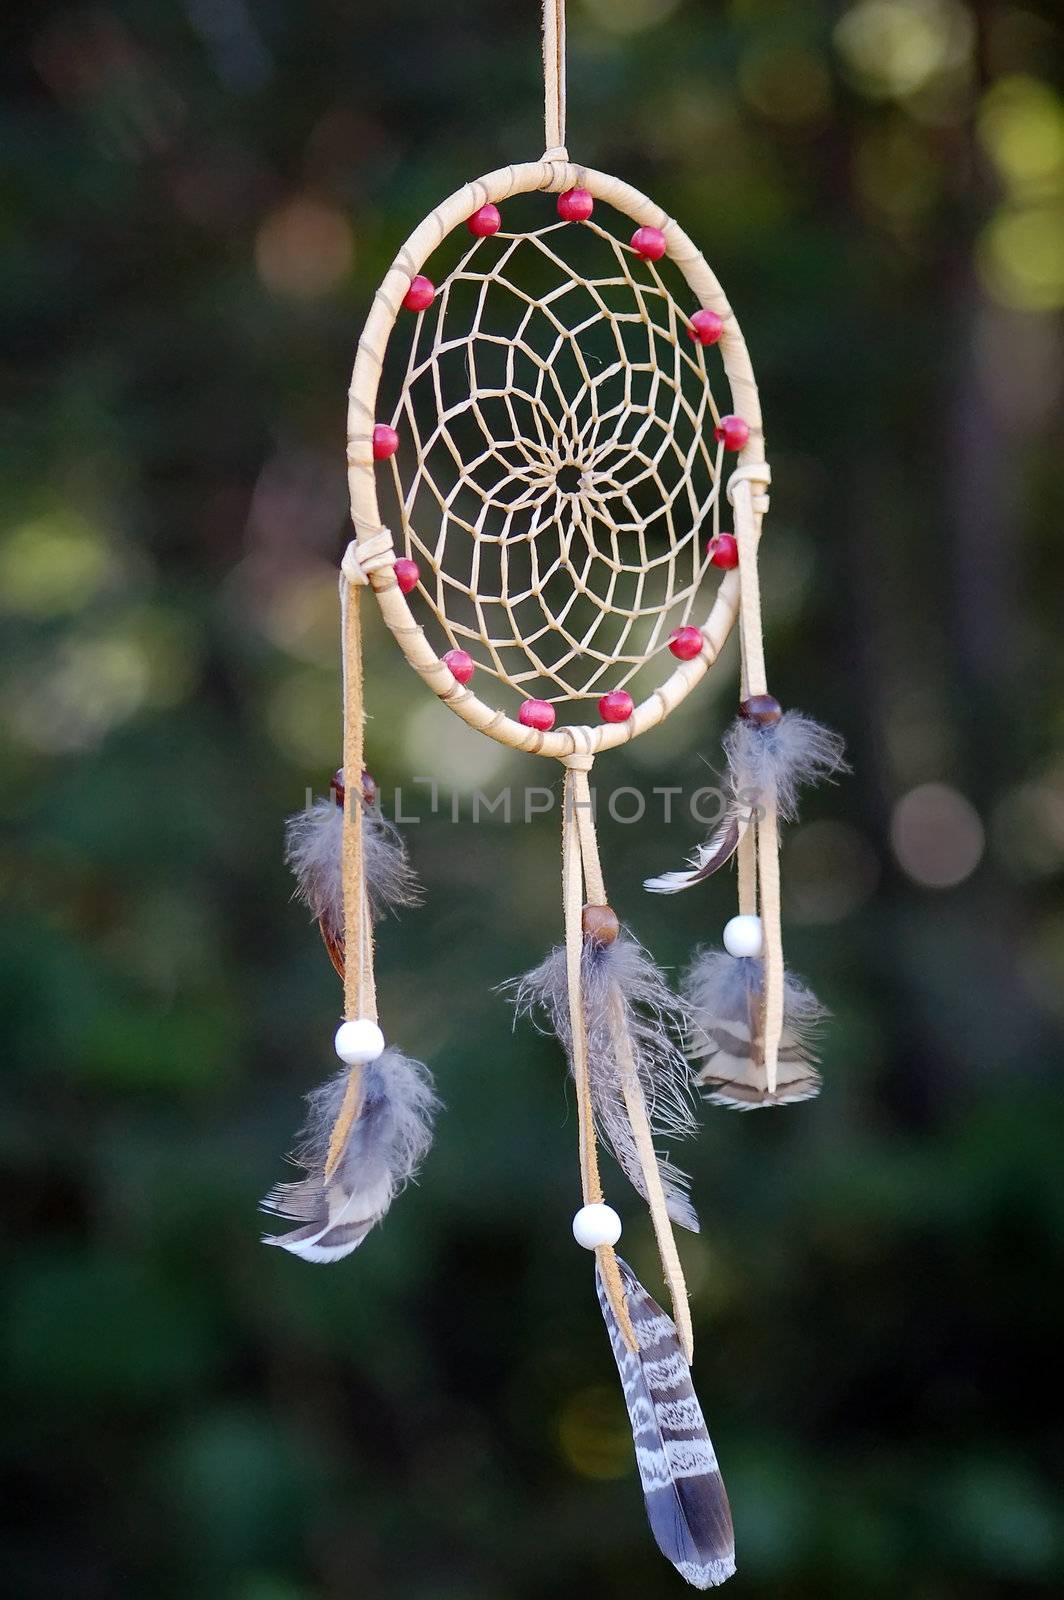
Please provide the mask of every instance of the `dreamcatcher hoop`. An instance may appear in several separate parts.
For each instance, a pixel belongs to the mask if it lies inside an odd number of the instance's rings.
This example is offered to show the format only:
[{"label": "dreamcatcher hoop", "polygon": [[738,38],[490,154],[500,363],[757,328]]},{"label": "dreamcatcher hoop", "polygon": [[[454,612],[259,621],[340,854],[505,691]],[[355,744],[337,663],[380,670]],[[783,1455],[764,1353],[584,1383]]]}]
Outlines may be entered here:
[{"label": "dreamcatcher hoop", "polygon": [[396,550],[391,530],[382,525],[372,441],[381,379],[391,336],[410,286],[435,249],[482,207],[532,192],[560,193],[579,187],[642,227],[656,228],[665,236],[666,254],[684,278],[699,306],[717,314],[723,323],[719,346],[735,412],[747,422],[750,432],[727,486],[736,516],[736,532],[756,552],[770,475],[765,459],[760,403],[749,354],[739,324],[713,271],[684,229],[637,189],[606,173],[545,156],[542,160],[499,169],[458,189],[416,228],[396,256],[375,297],[359,343],[349,394],[347,458],[352,516],[356,538],[344,565],[348,576],[372,585],[384,620],[408,660],[431,690],[469,725],[510,747],[564,760],[574,755],[591,756],[626,742],[659,723],[688,695],[715,660],[739,614],[740,582],[738,570],[728,571],[700,628],[704,643],[700,656],[678,663],[664,682],[639,702],[627,720],[596,725],[566,724],[545,731],[529,727],[482,700],[475,690],[458,680],[430,642],[394,576]]}]

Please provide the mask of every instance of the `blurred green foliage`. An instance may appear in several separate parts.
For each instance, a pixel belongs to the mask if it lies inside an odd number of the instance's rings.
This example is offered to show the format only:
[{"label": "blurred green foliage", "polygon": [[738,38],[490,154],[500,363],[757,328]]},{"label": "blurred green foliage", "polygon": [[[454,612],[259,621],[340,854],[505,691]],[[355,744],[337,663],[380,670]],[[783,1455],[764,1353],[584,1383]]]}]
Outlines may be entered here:
[{"label": "blurred green foliage", "polygon": [[[256,1199],[276,1178],[306,1090],[327,1071],[337,987],[280,864],[281,821],[337,764],[334,568],[345,538],[344,399],[354,341],[377,280],[415,221],[468,177],[542,148],[536,6],[462,0],[361,9],[320,0],[106,0],[11,7],[3,123],[4,504],[0,546],[6,910],[1,928],[7,1042],[0,1131],[12,1253],[4,1331],[5,1592],[221,1600],[538,1600],[547,1595],[675,1596],[680,1583],[650,1546],[587,1259],[569,1243],[576,1140],[555,1049],[511,1020],[493,986],[534,961],[558,932],[555,817],[527,827],[426,817],[409,831],[429,901],[379,940],[384,1016],[402,1014],[402,1046],[431,1061],[448,1108],[423,1179],[352,1262],[318,1271],[257,1244]],[[569,149],[653,193],[702,244],[740,314],[763,389],[776,483],[764,568],[774,689],[847,733],[857,776],[814,800],[785,847],[792,959],[834,1009],[822,1099],[777,1119],[710,1114],[691,1164],[704,1233],[682,1244],[696,1299],[699,1386],[735,1506],[741,1595],[956,1600],[1059,1595],[1064,1587],[1061,1445],[1049,1402],[1059,1355],[1064,1109],[1057,1084],[1064,948],[1059,621],[1059,348],[1051,314],[1063,301],[1064,112],[1052,86],[1062,40],[1052,6],[897,0],[816,1],[572,0]],[[546,781],[539,769],[457,728],[372,629],[370,759],[385,792],[431,772],[450,790]],[[685,819],[602,829],[613,903],[672,966],[730,914],[730,886],[662,905],[638,887],[698,836]],[[726,719],[734,682],[723,665],[711,688],[610,766],[617,783],[695,783]],[[628,1204],[627,1253],[655,1284],[649,1233]]]}]

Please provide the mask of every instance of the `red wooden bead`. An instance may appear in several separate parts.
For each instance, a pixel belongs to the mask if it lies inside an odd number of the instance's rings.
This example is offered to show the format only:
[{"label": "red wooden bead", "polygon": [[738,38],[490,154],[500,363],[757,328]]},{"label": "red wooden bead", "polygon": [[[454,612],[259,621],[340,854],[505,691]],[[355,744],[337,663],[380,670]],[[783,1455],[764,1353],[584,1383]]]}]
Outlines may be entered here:
[{"label": "red wooden bead", "polygon": [[554,726],[556,715],[554,707],[548,702],[537,699],[530,699],[523,703],[518,714],[518,720],[524,726],[541,731],[548,731]]},{"label": "red wooden bead", "polygon": [[374,460],[381,460],[389,458],[397,451],[399,443],[399,436],[395,429],[385,424],[376,424],[373,430],[372,437],[372,452]]},{"label": "red wooden bead", "polygon": [[715,312],[709,309],[701,309],[691,317],[688,331],[692,340],[703,345],[712,345],[718,343],[723,331],[723,319]]},{"label": "red wooden bead", "polygon": [[606,723],[620,723],[628,720],[634,712],[634,701],[627,691],[619,690],[610,692],[601,697],[598,703],[599,714]]},{"label": "red wooden bead", "polygon": [[636,230],[631,239],[631,246],[642,259],[655,261],[664,256],[667,246],[665,235],[659,228],[644,226]]},{"label": "red wooden bead", "polygon": [[711,563],[719,568],[730,569],[737,567],[739,559],[737,542],[733,535],[725,532],[707,542],[707,550]]},{"label": "red wooden bead", "polygon": [[559,194],[557,201],[557,211],[560,218],[565,221],[585,221],[592,215],[594,204],[593,197],[587,189],[577,187]]},{"label": "red wooden bead", "polygon": [[469,218],[467,225],[470,232],[479,237],[488,237],[498,232],[501,226],[501,215],[498,208],[493,204],[484,205]]},{"label": "red wooden bead", "polygon": [[717,442],[723,442],[727,450],[739,451],[746,445],[750,434],[749,426],[742,418],[732,414],[721,416],[719,424],[714,431],[714,437]]},{"label": "red wooden bead", "polygon": [[[360,787],[362,802],[368,809],[373,809],[376,804],[378,796],[378,788],[375,778],[364,768],[361,773]],[[339,768],[333,775],[330,786],[337,806],[343,810],[345,799],[344,768]]]},{"label": "red wooden bead", "polygon": [[401,558],[395,561],[393,569],[400,591],[405,595],[411,593],[417,586],[420,576],[419,567],[415,561],[405,558]]},{"label": "red wooden bead", "polygon": [[402,302],[403,306],[407,309],[416,312],[421,312],[431,306],[435,297],[435,286],[429,278],[419,274],[412,278],[407,292]]},{"label": "red wooden bead", "polygon": [[472,657],[462,649],[454,649],[444,654],[443,662],[450,670],[455,679],[462,685],[467,684],[473,676],[475,669],[475,664]]},{"label": "red wooden bead", "polygon": [[675,657],[685,661],[697,658],[702,652],[704,641],[701,631],[695,626],[685,626],[675,630],[669,637],[669,648]]}]

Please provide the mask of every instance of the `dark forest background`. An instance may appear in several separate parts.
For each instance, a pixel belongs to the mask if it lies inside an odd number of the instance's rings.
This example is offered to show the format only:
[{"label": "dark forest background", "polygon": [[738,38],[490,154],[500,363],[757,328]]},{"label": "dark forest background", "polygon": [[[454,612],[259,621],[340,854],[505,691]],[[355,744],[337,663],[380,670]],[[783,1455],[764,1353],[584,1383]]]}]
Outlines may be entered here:
[{"label": "dark forest background", "polygon": [[[556,816],[527,827],[426,817],[409,831],[429,901],[380,938],[381,997],[406,1049],[432,1062],[447,1109],[422,1180],[352,1261],[320,1270],[259,1246],[256,1200],[280,1175],[304,1091],[328,1072],[338,990],[281,865],[282,821],[338,763],[334,566],[345,543],[344,398],[356,338],[377,281],[417,219],[469,177],[543,149],[536,5],[463,0],[364,6],[321,0],[103,0],[6,9],[0,230],[6,402],[0,564],[5,1041],[0,1134],[10,1253],[3,1335],[4,1592],[82,1600],[507,1600],[681,1593],[646,1532],[620,1396],[585,1257],[568,1236],[576,1201],[575,1129],[555,1048],[512,1020],[494,985],[535,962],[558,933]],[[1055,6],[937,1],[575,0],[570,9],[570,151],[648,190],[699,240],[739,312],[762,387],[775,484],[763,565],[773,689],[845,732],[856,775],[811,799],[784,852],[790,958],[833,1009],[820,1101],[762,1118],[708,1111],[691,1164],[704,1233],[681,1242],[696,1300],[697,1380],[734,1504],[740,1572],[729,1593],[780,1600],[1034,1600],[1064,1591],[1061,1435],[1053,1402],[1060,1354],[1064,806],[1059,633],[1062,578],[1058,310],[1064,299],[1064,130]],[[372,619],[370,761],[384,790],[430,772],[463,803],[476,786],[546,782],[540,764],[481,742],[429,698]],[[732,913],[730,884],[662,903],[639,887],[699,836],[685,818],[602,830],[613,904],[670,967]],[[618,784],[692,783],[715,756],[735,682],[724,667],[712,688],[610,765]],[[656,1286],[650,1234],[615,1182],[633,1263]]]}]

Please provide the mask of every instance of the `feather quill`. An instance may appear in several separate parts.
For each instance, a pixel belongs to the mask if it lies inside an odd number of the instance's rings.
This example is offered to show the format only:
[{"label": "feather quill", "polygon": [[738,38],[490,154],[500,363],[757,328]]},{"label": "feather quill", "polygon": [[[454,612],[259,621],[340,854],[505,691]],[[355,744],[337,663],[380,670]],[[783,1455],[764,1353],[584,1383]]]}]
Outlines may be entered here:
[{"label": "feather quill", "polygon": [[261,1209],[303,1224],[286,1234],[264,1236],[263,1242],[277,1245],[307,1260],[326,1263],[339,1260],[356,1249],[387,1212],[395,1195],[413,1178],[431,1145],[433,1117],[439,1105],[428,1069],[390,1048],[376,1061],[363,1067],[360,1108],[327,1180],[326,1165],[331,1137],[343,1104],[350,1073],[344,1068],[307,1096],[308,1112],[294,1160],[307,1171],[303,1180],[275,1185],[261,1202]]},{"label": "feather quill", "polygon": [[665,873],[645,880],[644,888],[653,893],[671,894],[686,889],[710,877],[733,858],[753,816],[753,809],[732,799],[722,821],[707,841],[697,847],[688,860],[685,869]]},{"label": "feather quill", "polygon": [[779,1042],[776,1093],[769,1094],[760,1038],[763,971],[762,962],[712,950],[698,952],[681,985],[689,1019],[688,1052],[698,1065],[694,1079],[711,1103],[742,1110],[799,1102],[816,1096],[821,1086],[814,1046],[816,1033],[828,1013],[808,987],[794,975],[785,971],[783,1028]]},{"label": "feather quill", "polygon": [[596,1268],[598,1296],[628,1408],[638,1469],[651,1530],[660,1550],[690,1585],[700,1590],[719,1585],[735,1573],[734,1538],[730,1508],[712,1444],[691,1380],[689,1365],[681,1352],[674,1323],[648,1294],[624,1259],[616,1258],[639,1351],[629,1351]]},{"label": "feather quill", "polygon": [[[339,974],[343,977],[344,925],[342,871],[343,807],[330,797],[317,799],[312,807],[287,818],[285,859],[296,879],[296,897],[303,902],[318,921],[324,943]],[[405,843],[397,828],[376,810],[363,807],[362,824],[364,873],[371,914],[375,922],[400,907],[416,905],[421,902],[421,889],[407,856]]]},{"label": "feather quill", "polygon": [[[646,1187],[625,1100],[615,1041],[616,1007],[620,999],[622,1027],[626,1026],[654,1140],[679,1140],[698,1133],[684,1056],[671,1035],[684,1033],[682,1007],[649,955],[637,941],[623,931],[611,945],[585,940],[582,961],[582,982],[591,1094],[596,1130],[638,1193],[646,1199]],[[518,1015],[542,1018],[562,1042],[572,1071],[572,1042],[565,946],[559,946],[535,969],[506,985]],[[687,1192],[688,1178],[669,1159],[657,1156],[669,1216],[673,1222],[697,1233],[700,1224]]]},{"label": "feather quill", "polygon": [[759,723],[740,716],[732,725],[722,742],[727,763],[724,784],[726,803],[724,816],[709,840],[695,850],[685,868],[645,880],[644,888],[655,893],[676,893],[708,878],[732,860],[749,825],[760,817],[762,802],[773,796],[780,821],[789,822],[796,818],[798,790],[846,770],[842,737],[800,712],[789,710],[774,723]]}]

